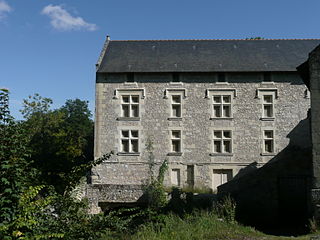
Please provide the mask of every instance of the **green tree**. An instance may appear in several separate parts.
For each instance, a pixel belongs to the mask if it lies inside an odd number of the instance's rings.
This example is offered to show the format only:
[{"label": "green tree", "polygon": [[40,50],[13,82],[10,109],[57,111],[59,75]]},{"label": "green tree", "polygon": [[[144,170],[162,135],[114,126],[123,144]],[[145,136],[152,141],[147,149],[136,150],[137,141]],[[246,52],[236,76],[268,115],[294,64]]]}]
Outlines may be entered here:
[{"label": "green tree", "polygon": [[24,106],[21,111],[26,120],[24,126],[30,134],[31,141],[30,146],[32,151],[31,158],[34,159],[34,166],[41,171],[42,177],[44,184],[54,185],[56,189],[59,193],[66,193],[84,176],[89,169],[89,165],[94,164],[93,153],[93,122],[91,119],[91,113],[88,107],[88,102],[77,99],[73,100],[67,100],[65,104],[59,109],[51,110],[52,99],[44,98],[37,94],[33,95],[35,96],[24,100]]},{"label": "green tree", "polygon": [[6,224],[15,220],[19,214],[18,209],[20,196],[27,188],[31,183],[35,183],[36,171],[31,166],[30,152],[28,148],[29,139],[25,130],[19,122],[16,122],[10,114],[9,107],[9,92],[5,89],[0,89],[0,165],[0,228]]}]

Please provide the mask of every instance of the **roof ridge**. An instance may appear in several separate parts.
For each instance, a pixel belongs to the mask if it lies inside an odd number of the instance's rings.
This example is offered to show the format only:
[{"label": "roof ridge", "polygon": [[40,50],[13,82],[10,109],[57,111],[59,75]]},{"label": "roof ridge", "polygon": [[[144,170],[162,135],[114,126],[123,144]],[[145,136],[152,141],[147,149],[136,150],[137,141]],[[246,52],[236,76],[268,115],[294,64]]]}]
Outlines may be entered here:
[{"label": "roof ridge", "polygon": [[320,38],[295,38],[289,39],[291,38],[285,39],[286,38],[280,39],[281,38],[277,39],[153,39],[135,40],[111,40],[109,41],[118,42],[143,42],[164,41],[162,42],[171,41],[282,41],[301,40],[320,40]]}]

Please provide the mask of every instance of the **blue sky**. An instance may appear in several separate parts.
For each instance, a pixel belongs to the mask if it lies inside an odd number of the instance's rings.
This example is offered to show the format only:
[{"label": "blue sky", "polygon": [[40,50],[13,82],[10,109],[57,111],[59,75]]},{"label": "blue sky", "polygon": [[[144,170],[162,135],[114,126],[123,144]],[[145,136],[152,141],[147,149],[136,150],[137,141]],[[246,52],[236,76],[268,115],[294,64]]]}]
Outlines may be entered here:
[{"label": "blue sky", "polygon": [[176,0],[64,0],[0,0],[0,88],[4,87],[9,88],[11,95],[11,109],[14,116],[19,119],[22,99],[35,93],[52,98],[54,102],[54,108],[59,107],[68,99],[78,98],[89,101],[91,110],[94,111],[95,64],[100,53],[106,35],[110,35],[113,40],[132,39],[228,39],[253,37],[276,38],[320,38],[319,24],[320,20],[320,0],[314,0]]}]

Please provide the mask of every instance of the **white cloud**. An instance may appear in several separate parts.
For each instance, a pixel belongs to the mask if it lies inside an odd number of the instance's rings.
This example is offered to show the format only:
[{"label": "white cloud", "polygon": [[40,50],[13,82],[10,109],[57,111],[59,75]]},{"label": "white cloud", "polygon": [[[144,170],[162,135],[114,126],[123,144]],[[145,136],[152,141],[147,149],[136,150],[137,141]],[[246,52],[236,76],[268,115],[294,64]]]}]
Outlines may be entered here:
[{"label": "white cloud", "polygon": [[73,16],[62,7],[58,5],[55,6],[51,4],[45,7],[44,7],[41,13],[48,16],[51,20],[50,22],[53,27],[58,30],[64,31],[73,30],[82,30],[82,29],[90,31],[95,31],[97,28],[96,24],[88,23],[82,18],[80,17],[75,17]]},{"label": "white cloud", "polygon": [[4,0],[0,0],[0,20],[4,19],[7,15],[7,13],[11,12],[12,10],[12,9]]}]

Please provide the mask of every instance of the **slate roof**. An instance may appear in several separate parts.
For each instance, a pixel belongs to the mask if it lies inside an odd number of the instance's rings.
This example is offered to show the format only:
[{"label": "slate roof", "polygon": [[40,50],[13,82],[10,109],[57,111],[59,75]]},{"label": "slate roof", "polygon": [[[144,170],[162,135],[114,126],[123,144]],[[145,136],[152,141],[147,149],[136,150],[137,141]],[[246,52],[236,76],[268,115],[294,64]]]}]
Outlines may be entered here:
[{"label": "slate roof", "polygon": [[114,73],[137,72],[238,72],[296,71],[296,67],[307,60],[309,54],[316,46],[320,44],[320,39],[293,39],[291,40],[142,40],[120,41],[107,41],[105,51],[98,66],[97,73]]}]

